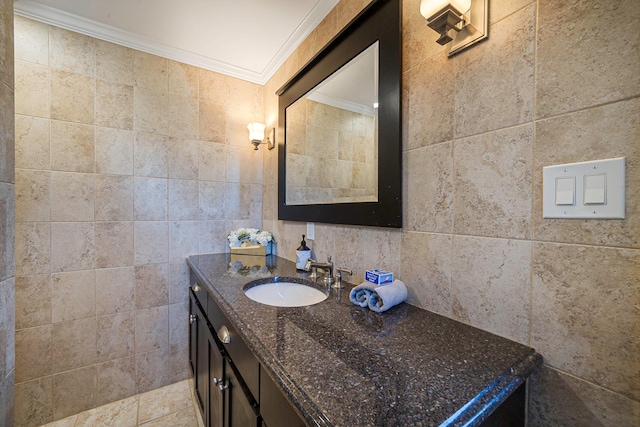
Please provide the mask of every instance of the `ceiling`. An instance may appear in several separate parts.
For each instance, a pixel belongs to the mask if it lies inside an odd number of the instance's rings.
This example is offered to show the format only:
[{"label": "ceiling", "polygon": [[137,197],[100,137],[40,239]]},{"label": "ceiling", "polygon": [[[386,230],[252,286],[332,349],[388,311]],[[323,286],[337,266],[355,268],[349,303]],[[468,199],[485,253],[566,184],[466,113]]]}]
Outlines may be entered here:
[{"label": "ceiling", "polygon": [[339,0],[19,0],[14,3],[15,13],[33,19],[90,36],[256,83],[265,84],[285,60],[330,11]]}]

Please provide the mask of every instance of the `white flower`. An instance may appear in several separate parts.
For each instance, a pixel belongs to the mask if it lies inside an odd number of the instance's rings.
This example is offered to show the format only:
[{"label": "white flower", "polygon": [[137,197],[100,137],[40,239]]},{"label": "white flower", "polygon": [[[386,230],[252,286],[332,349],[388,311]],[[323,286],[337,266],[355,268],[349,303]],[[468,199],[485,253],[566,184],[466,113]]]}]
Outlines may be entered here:
[{"label": "white flower", "polygon": [[238,247],[246,242],[251,245],[256,245],[267,246],[269,242],[275,242],[273,236],[270,232],[252,228],[240,228],[229,233],[227,237],[230,247]]}]

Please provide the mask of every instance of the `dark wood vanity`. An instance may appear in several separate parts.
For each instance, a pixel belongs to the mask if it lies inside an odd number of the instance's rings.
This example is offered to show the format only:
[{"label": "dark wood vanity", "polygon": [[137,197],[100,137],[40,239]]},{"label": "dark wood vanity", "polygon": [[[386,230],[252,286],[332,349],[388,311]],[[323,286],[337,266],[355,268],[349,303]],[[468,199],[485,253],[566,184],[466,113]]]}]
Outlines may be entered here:
[{"label": "dark wood vanity", "polygon": [[527,376],[543,362],[541,356],[528,347],[404,303],[380,315],[349,303],[348,295],[351,285],[341,290],[332,290],[328,299],[312,306],[284,308],[264,305],[251,300],[243,292],[243,285],[259,277],[302,277],[291,261],[269,255],[265,266],[246,269],[240,275],[227,254],[189,256],[190,280],[190,360],[198,403],[206,426],[266,426],[270,427],[327,426],[524,426]]}]

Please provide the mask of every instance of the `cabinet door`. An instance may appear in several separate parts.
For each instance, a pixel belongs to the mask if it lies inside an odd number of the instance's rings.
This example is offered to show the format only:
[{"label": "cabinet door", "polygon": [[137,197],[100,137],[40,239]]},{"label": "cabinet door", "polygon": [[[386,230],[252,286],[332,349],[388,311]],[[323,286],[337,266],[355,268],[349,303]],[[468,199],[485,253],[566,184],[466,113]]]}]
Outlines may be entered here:
[{"label": "cabinet door", "polygon": [[242,382],[230,363],[225,358],[225,379],[226,377],[225,405],[226,406],[224,427],[261,427],[261,419],[257,410],[257,405],[255,401],[252,397],[246,385]]},{"label": "cabinet door", "polygon": [[197,402],[206,426],[209,418],[208,409],[208,378],[209,374],[208,369],[209,357],[208,330],[206,321],[192,294],[190,300],[190,316],[189,320],[191,324],[189,337],[190,361],[193,370],[194,390]]},{"label": "cabinet door", "polygon": [[208,359],[209,377],[209,388],[210,392],[209,397],[209,427],[223,427],[224,407],[225,402],[224,399],[225,390],[224,369],[224,359],[219,349],[217,343],[211,334],[208,341],[209,351]]}]

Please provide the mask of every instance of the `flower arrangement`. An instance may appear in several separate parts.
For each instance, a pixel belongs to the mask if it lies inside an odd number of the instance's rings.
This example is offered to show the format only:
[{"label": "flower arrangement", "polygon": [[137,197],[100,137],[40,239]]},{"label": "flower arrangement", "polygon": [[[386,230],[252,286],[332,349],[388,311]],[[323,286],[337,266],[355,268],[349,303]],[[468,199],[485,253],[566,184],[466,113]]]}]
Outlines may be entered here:
[{"label": "flower arrangement", "polygon": [[227,239],[231,248],[238,247],[257,246],[255,245],[267,246],[271,243],[276,243],[272,233],[253,228],[239,228],[238,230],[232,231],[228,234]]}]

